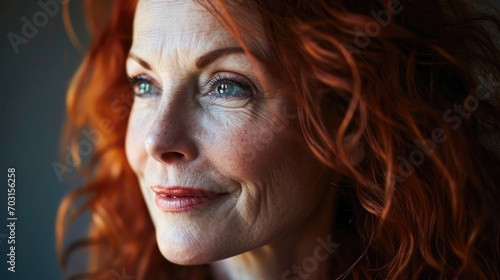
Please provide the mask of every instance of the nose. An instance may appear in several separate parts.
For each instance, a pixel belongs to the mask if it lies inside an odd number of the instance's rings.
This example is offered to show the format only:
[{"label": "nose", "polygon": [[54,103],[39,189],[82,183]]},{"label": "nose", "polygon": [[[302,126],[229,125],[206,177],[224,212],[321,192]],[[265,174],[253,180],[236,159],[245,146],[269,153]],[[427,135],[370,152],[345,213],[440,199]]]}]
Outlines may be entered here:
[{"label": "nose", "polygon": [[194,160],[198,154],[197,146],[192,136],[196,133],[196,129],[191,125],[196,122],[192,120],[192,110],[185,108],[180,104],[175,104],[171,103],[164,106],[159,106],[158,110],[151,124],[145,139],[145,148],[148,154],[158,162],[171,164],[176,162],[179,163]]}]

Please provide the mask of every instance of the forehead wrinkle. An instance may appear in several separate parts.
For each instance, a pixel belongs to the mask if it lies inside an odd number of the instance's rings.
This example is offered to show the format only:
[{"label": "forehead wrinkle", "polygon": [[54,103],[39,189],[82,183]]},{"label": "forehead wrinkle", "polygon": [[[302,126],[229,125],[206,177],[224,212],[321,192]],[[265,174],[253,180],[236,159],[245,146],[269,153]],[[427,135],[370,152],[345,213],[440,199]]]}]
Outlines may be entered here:
[{"label": "forehead wrinkle", "polygon": [[140,0],[136,12],[136,18],[141,17],[140,24],[144,21],[152,21],[158,24],[162,22],[169,28],[176,30],[184,26],[183,22],[188,18],[193,24],[193,20],[197,24],[196,29],[202,29],[207,27],[214,28],[212,20],[207,22],[207,17],[213,17],[203,6],[194,1],[186,0],[179,0],[175,1],[171,0]]},{"label": "forehead wrinkle", "polygon": [[[175,2],[172,8],[171,1],[141,0],[137,11],[134,27],[132,52],[150,64],[159,75],[172,78],[173,72],[179,73],[188,70],[196,69],[195,64],[196,59],[207,52],[217,48],[237,45],[236,41],[226,29],[207,11],[201,5],[180,5],[183,1]],[[198,19],[186,18],[186,13],[196,13]],[[170,16],[170,14],[178,15],[181,19]]]},{"label": "forehead wrinkle", "polygon": [[[237,46],[236,42],[231,40],[226,36],[222,37],[213,33],[207,34],[197,36],[187,36],[178,40],[163,37],[156,39],[154,44],[148,42],[152,40],[143,40],[134,38],[134,43],[130,52],[135,54],[143,59],[152,66],[153,70],[161,74],[173,74],[168,72],[196,71],[200,70],[196,66],[196,62],[198,58],[207,53],[216,49],[227,47],[232,47]],[[210,40],[210,37],[218,38],[215,40]]]},{"label": "forehead wrinkle", "polygon": [[138,8],[141,7],[145,7],[154,10],[160,10],[164,8],[170,8],[174,6],[181,6],[185,4],[186,0],[139,0]]}]

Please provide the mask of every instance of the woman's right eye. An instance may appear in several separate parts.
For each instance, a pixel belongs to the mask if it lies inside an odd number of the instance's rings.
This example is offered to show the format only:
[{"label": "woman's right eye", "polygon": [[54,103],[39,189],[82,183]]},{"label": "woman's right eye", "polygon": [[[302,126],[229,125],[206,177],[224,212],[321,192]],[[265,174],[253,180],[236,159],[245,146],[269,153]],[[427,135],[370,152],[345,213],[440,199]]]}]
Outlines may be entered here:
[{"label": "woman's right eye", "polygon": [[130,86],[135,96],[140,97],[144,97],[144,96],[153,94],[157,92],[157,88],[153,85],[153,83],[146,78],[138,76],[137,76],[130,79]]}]

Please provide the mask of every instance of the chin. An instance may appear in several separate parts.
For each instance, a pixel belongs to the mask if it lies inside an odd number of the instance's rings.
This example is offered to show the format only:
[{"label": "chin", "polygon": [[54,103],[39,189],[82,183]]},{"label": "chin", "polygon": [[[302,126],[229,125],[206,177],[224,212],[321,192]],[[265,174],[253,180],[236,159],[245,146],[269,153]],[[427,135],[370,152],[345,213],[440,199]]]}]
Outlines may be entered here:
[{"label": "chin", "polygon": [[197,265],[207,263],[212,261],[208,258],[205,252],[194,250],[187,247],[183,250],[180,248],[177,249],[167,244],[158,243],[160,251],[164,258],[173,263],[181,265]]},{"label": "chin", "polygon": [[160,251],[164,258],[173,263],[180,265],[198,265],[210,263],[217,261],[224,258],[223,254],[212,246],[217,244],[211,244],[211,246],[204,246],[204,244],[194,243],[194,244],[189,242],[186,244],[174,244],[171,242],[166,242],[161,240],[157,240]]}]

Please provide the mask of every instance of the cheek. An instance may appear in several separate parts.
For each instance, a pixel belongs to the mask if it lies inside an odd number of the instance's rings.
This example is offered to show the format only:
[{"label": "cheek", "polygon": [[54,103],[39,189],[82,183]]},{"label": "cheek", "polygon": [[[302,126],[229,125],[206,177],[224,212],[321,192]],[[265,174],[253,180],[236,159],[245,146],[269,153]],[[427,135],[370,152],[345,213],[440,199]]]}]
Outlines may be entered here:
[{"label": "cheek", "polygon": [[[223,175],[242,183],[258,183],[259,181],[273,178],[279,180],[284,176],[290,177],[289,173],[302,167],[306,151],[295,116],[284,117],[278,114],[279,109],[270,110],[251,114],[242,114],[237,118],[226,117],[224,122],[220,121],[204,127],[214,127],[205,131],[203,138],[204,144],[204,153]],[[287,169],[288,175],[280,174],[283,168]]]},{"label": "cheek", "polygon": [[141,117],[142,116],[132,109],[130,116],[128,124],[125,142],[125,150],[128,162],[132,169],[137,175],[143,171],[139,167],[144,166],[144,162],[146,158],[146,153],[144,144],[145,134],[146,132],[145,127],[149,127],[146,125],[144,125],[145,118]]},{"label": "cheek", "polygon": [[263,165],[272,165],[278,159],[277,154],[281,154],[283,150],[290,146],[286,129],[282,126],[277,125],[275,121],[262,115],[256,116],[252,116],[248,113],[244,113],[233,116],[229,112],[226,116],[222,116],[208,124],[204,124],[204,133],[201,137],[200,145],[204,154],[224,176],[243,183],[247,181],[253,181],[257,178],[262,177],[262,173]]},{"label": "cheek", "polygon": [[242,188],[236,208],[241,217],[247,224],[258,230],[262,229],[261,238],[266,239],[272,230],[284,230],[288,224],[293,223],[305,216],[313,209],[320,196],[318,192],[314,192],[308,187],[318,175],[314,172],[320,169],[308,152],[305,145],[301,139],[298,126],[294,121],[280,119],[268,114],[258,114],[259,118],[228,122],[223,126],[217,126],[218,129],[210,132],[206,139],[211,139],[207,144],[206,155],[214,165],[224,176],[240,183]]}]

